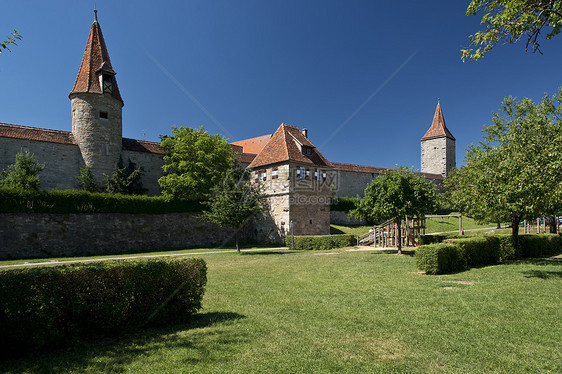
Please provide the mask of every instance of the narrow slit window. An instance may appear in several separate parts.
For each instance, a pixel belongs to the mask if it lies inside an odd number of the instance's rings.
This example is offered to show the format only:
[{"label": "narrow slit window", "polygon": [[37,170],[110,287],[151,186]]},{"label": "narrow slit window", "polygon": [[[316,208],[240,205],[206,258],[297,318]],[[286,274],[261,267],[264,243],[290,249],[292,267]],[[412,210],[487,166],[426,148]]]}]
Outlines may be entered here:
[{"label": "narrow slit window", "polygon": [[99,112],[99,117],[103,119],[108,119],[108,112],[102,111]]}]

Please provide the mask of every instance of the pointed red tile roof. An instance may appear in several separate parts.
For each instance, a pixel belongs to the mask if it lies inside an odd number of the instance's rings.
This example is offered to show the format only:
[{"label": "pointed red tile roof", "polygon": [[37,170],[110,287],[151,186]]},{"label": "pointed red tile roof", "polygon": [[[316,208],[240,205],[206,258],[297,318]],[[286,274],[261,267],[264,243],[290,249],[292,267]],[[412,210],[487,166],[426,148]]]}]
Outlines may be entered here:
[{"label": "pointed red tile roof", "polygon": [[70,94],[87,92],[102,94],[98,74],[100,70],[112,76],[113,82],[113,91],[112,96],[117,99],[123,102],[117,84],[115,77],[115,72],[112,67],[107,49],[101,30],[99,23],[95,20],[92,25],[86,47],[78,74],[73,88]]},{"label": "pointed red tile roof", "polygon": [[449,138],[453,140],[456,140],[447,128],[445,122],[441,108],[440,103],[438,103],[434,116],[433,121],[431,126],[421,140],[426,140],[438,138],[445,137]]},{"label": "pointed red tile roof", "polygon": [[[292,161],[321,166],[326,167],[331,167],[331,164],[301,132],[297,127],[282,123],[263,148],[248,167],[254,168],[281,162]],[[300,148],[303,146],[309,147],[313,150],[311,155],[304,155]]]}]

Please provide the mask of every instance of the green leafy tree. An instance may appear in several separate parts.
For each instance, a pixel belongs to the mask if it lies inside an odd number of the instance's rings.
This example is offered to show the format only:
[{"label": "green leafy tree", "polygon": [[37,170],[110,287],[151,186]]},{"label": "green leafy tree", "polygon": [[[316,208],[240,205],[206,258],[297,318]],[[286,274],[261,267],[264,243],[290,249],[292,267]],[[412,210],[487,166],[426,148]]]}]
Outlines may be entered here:
[{"label": "green leafy tree", "polygon": [[142,177],[144,173],[142,167],[138,168],[129,158],[127,167],[124,166],[122,157],[120,156],[119,160],[116,164],[113,172],[111,176],[105,176],[105,182],[106,186],[105,189],[107,193],[117,194],[142,195],[147,191],[142,185]]},{"label": "green leafy tree", "polygon": [[239,245],[239,231],[249,222],[264,210],[264,197],[259,183],[250,183],[250,176],[248,171],[243,169],[239,165],[225,173],[223,178],[212,190],[212,194],[208,202],[204,204],[209,208],[203,212],[202,218],[207,221],[215,223],[221,227],[228,226],[235,228],[235,239],[237,251],[240,252]]},{"label": "green leafy tree", "polygon": [[76,177],[79,187],[82,189],[89,192],[100,192],[101,188],[95,179],[90,167],[89,166],[85,166],[80,169],[80,174]]},{"label": "green leafy tree", "polygon": [[231,147],[226,138],[219,135],[210,135],[203,128],[197,129],[172,126],[172,137],[162,136],[161,147],[166,151],[163,168],[164,174],[158,181],[162,189],[163,196],[169,199],[174,197],[190,199],[206,199],[210,196],[212,188],[220,182],[224,174],[235,165],[235,158]]},{"label": "green leafy tree", "polygon": [[10,51],[9,46],[10,45],[16,45],[17,47],[17,41],[21,40],[22,36],[19,34],[17,30],[14,30],[9,37],[5,40],[0,42],[0,53],[2,53],[2,50],[6,50]]},{"label": "green leafy tree", "polygon": [[377,178],[366,188],[364,197],[360,200],[357,208],[353,213],[355,216],[364,217],[368,220],[375,222],[392,219],[398,226],[398,253],[401,254],[401,241],[402,235],[400,227],[400,223],[408,216],[423,216],[434,208],[436,204],[436,192],[434,186],[424,178],[416,175],[412,170],[405,167],[388,169],[383,175]]},{"label": "green leafy tree", "polygon": [[524,219],[533,219],[543,214],[553,215],[560,212],[560,202],[562,198],[562,125],[561,114],[562,91],[550,98],[546,95],[538,105],[528,98],[517,102],[511,97],[505,98],[499,113],[494,114],[491,125],[484,128],[483,140],[477,145],[468,146],[466,157],[466,165],[446,178],[445,184],[448,194],[455,205],[464,209],[467,215],[481,222],[489,222],[512,221],[512,239],[517,256],[521,256],[518,236],[519,230],[519,222]]},{"label": "green leafy tree", "polygon": [[559,34],[562,24],[562,1],[558,0],[471,0],[466,12],[467,15],[476,15],[480,12],[484,13],[481,23],[484,27],[484,31],[479,31],[470,36],[472,48],[462,50],[462,60],[476,61],[482,57],[499,43],[515,43],[525,36],[527,37],[526,50],[530,48],[534,51],[540,51],[539,39],[541,31],[548,29],[545,39],[550,39]]},{"label": "green leafy tree", "polygon": [[38,191],[40,183],[39,175],[46,165],[40,164],[35,160],[33,155],[27,151],[21,151],[16,154],[15,163],[8,166],[8,168],[0,173],[0,186],[4,187],[28,190],[34,190]]}]

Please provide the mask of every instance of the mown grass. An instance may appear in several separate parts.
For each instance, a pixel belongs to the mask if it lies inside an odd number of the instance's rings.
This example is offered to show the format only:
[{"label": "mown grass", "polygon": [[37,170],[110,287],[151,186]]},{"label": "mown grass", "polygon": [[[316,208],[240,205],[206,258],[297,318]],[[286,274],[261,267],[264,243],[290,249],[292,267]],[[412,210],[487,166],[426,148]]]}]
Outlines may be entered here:
[{"label": "mown grass", "polygon": [[240,373],[415,372],[464,373],[495,372],[562,372],[562,356],[560,346],[562,307],[562,256],[543,260],[531,260],[475,269],[453,275],[429,276],[418,274],[413,257],[374,252],[337,250],[332,254],[280,250],[238,254],[228,253],[201,255],[208,263],[208,283],[203,310],[189,324],[145,331],[119,340],[88,343],[71,349],[21,361],[4,363],[3,372],[63,372]]}]

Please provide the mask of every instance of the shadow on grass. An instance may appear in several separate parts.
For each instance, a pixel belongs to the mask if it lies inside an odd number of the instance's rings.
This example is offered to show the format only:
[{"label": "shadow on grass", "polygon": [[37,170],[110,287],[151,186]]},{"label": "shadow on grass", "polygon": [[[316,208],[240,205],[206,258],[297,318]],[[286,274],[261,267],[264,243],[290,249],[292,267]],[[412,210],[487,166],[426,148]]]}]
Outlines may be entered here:
[{"label": "shadow on grass", "polygon": [[562,258],[534,258],[532,259],[525,259],[512,261],[512,263],[519,262],[517,263],[525,264],[529,264],[542,266],[547,265],[553,265],[562,266]]},{"label": "shadow on grass", "polygon": [[[36,356],[7,361],[2,363],[2,372],[9,373],[23,373],[80,372],[84,371],[103,372],[121,372],[128,371],[126,367],[140,357],[156,354],[161,350],[164,358],[168,350],[175,350],[185,356],[187,361],[220,360],[224,353],[233,345],[247,339],[236,329],[205,329],[231,321],[246,318],[243,314],[228,312],[211,312],[194,314],[187,323],[170,326],[147,328],[146,330],[126,335],[118,339],[103,339],[84,342],[65,351],[55,351]],[[213,352],[208,352],[208,345],[213,345]]]},{"label": "shadow on grass", "polygon": [[[376,255],[379,254],[397,254],[397,249],[390,249],[386,250],[376,250],[371,252],[371,253]],[[415,250],[413,249],[402,249],[402,255],[409,256],[411,256],[410,257],[415,255]]]},{"label": "shadow on grass", "polygon": [[260,255],[260,256],[267,255],[280,255],[293,254],[297,252],[281,251],[257,251],[247,252],[243,251],[242,250],[241,255],[247,256],[251,256]]},{"label": "shadow on grass", "polygon": [[330,235],[346,234],[345,233],[345,232],[337,228],[331,226],[330,229]]},{"label": "shadow on grass", "polygon": [[526,278],[534,278],[547,279],[562,278],[562,271],[551,271],[533,270],[523,272],[523,275],[524,273]]}]

